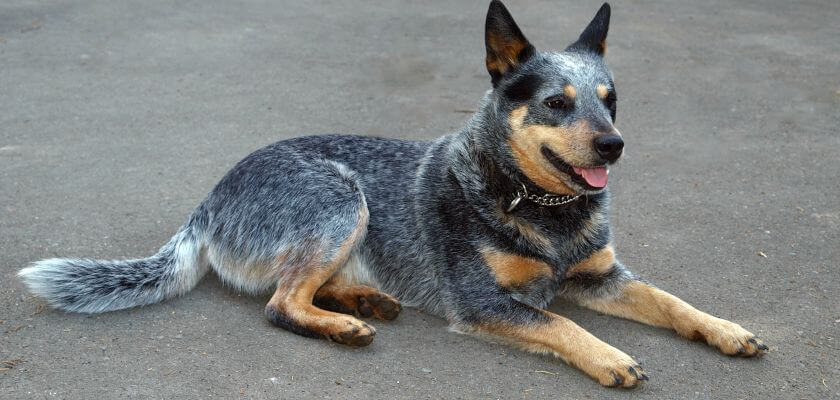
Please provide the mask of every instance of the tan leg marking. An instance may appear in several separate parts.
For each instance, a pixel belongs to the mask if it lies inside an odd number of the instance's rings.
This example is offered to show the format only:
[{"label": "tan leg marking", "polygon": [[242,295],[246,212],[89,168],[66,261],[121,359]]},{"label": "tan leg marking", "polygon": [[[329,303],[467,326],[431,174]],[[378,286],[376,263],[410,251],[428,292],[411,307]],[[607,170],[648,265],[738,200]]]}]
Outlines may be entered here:
[{"label": "tan leg marking", "polygon": [[335,277],[326,283],[315,293],[314,304],[325,309],[364,318],[373,317],[383,320],[394,320],[401,311],[401,305],[397,299],[374,288],[362,285],[349,285]]},{"label": "tan leg marking", "polygon": [[633,281],[626,285],[619,296],[612,299],[581,299],[581,305],[608,314],[630,319],[651,325],[673,329],[682,336],[694,340],[703,340],[728,355],[754,356],[763,354],[769,348],[751,333],[735,323],[715,317],[700,311],[676,297],[666,292],[639,281]]},{"label": "tan leg marking", "polygon": [[[313,305],[313,298],[318,289],[333,276],[338,268],[344,264],[353,248],[365,233],[368,219],[368,214],[366,206],[360,214],[360,219],[355,230],[347,240],[338,250],[330,262],[326,264],[320,264],[321,254],[313,256],[313,265],[296,268],[302,272],[300,276],[296,276],[285,279],[280,283],[266,306],[267,313],[272,312],[283,315],[294,324],[336,342],[354,346],[364,346],[371,343],[375,334],[375,329],[354,317],[324,310]],[[277,261],[281,263],[285,260],[281,259]]]},{"label": "tan leg marking", "polygon": [[528,106],[521,106],[510,113],[509,122],[512,132],[508,140],[508,144],[520,170],[530,179],[544,190],[554,193],[571,195],[576,193],[560,178],[563,174],[548,161],[542,153],[542,146],[547,147],[566,162],[575,166],[592,165],[595,161],[591,143],[593,135],[589,126],[585,121],[579,121],[568,127],[555,127],[543,125],[524,125],[524,120],[528,112]]},{"label": "tan leg marking", "polygon": [[552,321],[546,324],[534,324],[521,326],[501,324],[486,324],[475,328],[480,332],[485,332],[505,339],[513,345],[532,352],[553,354],[569,364],[578,368],[603,385],[608,386],[634,387],[647,378],[640,366],[630,356],[602,341],[570,320],[559,315],[543,311]]},{"label": "tan leg marking", "polygon": [[576,264],[566,271],[566,276],[569,277],[578,274],[585,274],[600,275],[609,271],[615,263],[615,253],[611,245],[607,245],[607,246],[595,252],[587,258]]},{"label": "tan leg marking", "polygon": [[550,266],[542,261],[492,249],[486,249],[481,252],[485,262],[491,270],[496,280],[502,287],[511,288],[523,285],[531,281],[540,277],[548,277],[552,275],[552,270]]}]

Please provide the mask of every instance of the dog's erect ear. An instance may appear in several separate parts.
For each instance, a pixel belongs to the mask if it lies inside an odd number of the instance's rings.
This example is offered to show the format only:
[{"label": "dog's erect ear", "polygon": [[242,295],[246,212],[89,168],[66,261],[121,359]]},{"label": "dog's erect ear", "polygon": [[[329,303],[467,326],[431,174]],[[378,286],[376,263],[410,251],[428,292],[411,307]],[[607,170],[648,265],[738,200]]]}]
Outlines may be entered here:
[{"label": "dog's erect ear", "polygon": [[503,4],[497,0],[493,0],[490,4],[487,15],[485,27],[486,65],[494,87],[495,87],[505,74],[511,71],[534,55],[535,49],[524,36]]},{"label": "dog's erect ear", "polygon": [[593,52],[601,56],[605,54],[607,45],[606,41],[609,25],[611,9],[609,3],[604,3],[598,11],[593,19],[585,29],[576,42],[570,45],[566,50],[569,51],[586,51]]}]

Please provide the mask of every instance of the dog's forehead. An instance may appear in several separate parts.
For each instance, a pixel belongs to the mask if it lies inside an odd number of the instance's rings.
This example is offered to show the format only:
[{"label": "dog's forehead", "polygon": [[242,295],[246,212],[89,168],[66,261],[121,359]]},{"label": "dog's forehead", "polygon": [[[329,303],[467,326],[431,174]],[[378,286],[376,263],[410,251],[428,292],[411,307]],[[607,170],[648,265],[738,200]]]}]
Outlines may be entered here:
[{"label": "dog's forehead", "polygon": [[610,74],[601,58],[587,54],[572,52],[565,52],[559,53],[553,52],[543,54],[546,61],[545,68],[547,68],[550,76],[555,76],[562,78],[563,82],[578,87],[595,86],[601,84],[609,85],[611,82]]}]

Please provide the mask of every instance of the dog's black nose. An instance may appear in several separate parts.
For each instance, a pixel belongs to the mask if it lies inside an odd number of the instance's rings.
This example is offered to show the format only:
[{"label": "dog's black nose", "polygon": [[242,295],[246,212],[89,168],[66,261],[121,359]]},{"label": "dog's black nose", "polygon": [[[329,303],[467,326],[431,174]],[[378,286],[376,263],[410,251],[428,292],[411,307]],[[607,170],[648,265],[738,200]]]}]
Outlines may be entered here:
[{"label": "dog's black nose", "polygon": [[595,149],[601,157],[609,161],[615,161],[621,156],[624,144],[624,143],[620,136],[614,135],[605,135],[599,137],[594,140]]}]

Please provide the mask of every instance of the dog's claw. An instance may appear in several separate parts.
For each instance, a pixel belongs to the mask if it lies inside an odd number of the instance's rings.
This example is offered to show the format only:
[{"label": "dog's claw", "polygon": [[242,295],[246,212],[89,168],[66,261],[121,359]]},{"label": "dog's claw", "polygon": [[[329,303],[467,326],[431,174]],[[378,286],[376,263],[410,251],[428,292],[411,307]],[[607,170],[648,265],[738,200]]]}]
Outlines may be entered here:
[{"label": "dog's claw", "polygon": [[637,379],[641,381],[646,381],[650,379],[648,377],[642,368],[638,365],[634,366],[636,367],[629,367],[628,370],[630,373],[634,375]]},{"label": "dog's claw", "polygon": [[756,348],[757,350],[761,351],[765,351],[769,350],[769,347],[758,339],[758,338],[754,336],[747,340],[747,342],[753,344]]},{"label": "dog's claw", "polygon": [[637,379],[642,380],[648,380],[647,376],[641,366],[637,365],[634,367],[632,366],[628,368],[628,371],[636,377]]}]

